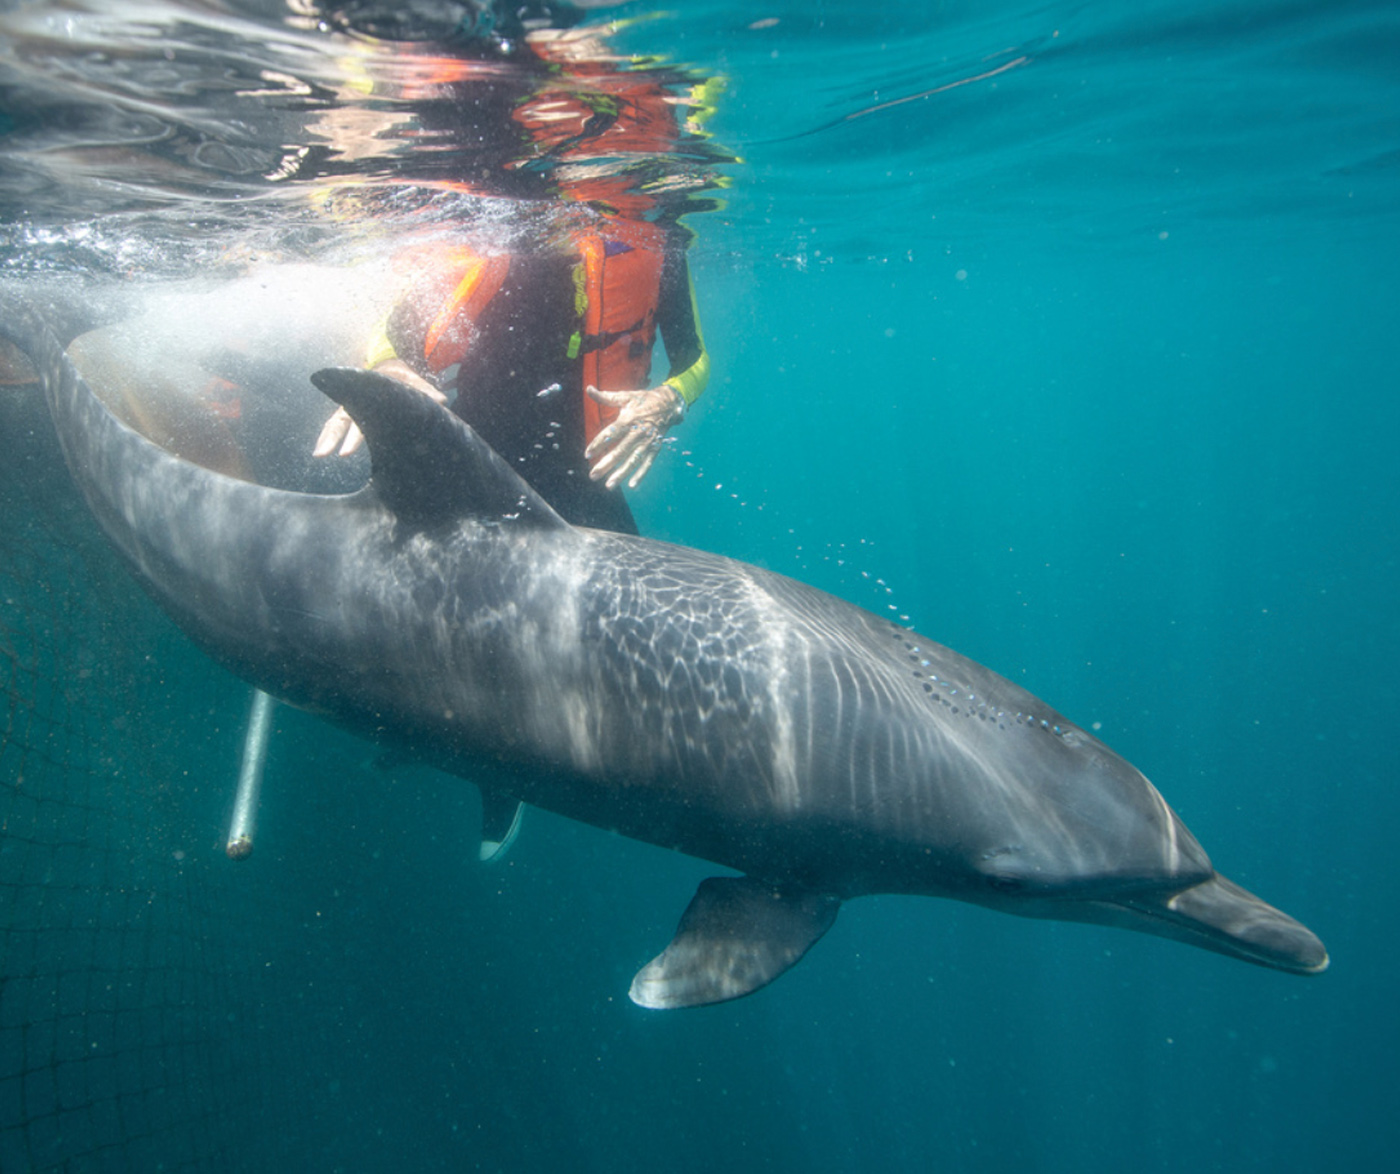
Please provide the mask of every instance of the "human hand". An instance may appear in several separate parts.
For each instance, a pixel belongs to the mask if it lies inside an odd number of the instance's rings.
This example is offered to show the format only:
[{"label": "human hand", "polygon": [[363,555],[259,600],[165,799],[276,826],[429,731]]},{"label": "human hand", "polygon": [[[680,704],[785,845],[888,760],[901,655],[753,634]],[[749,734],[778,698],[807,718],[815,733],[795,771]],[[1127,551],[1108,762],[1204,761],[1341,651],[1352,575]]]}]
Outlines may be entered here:
[{"label": "human hand", "polygon": [[590,480],[606,479],[606,488],[613,489],[631,472],[627,487],[636,488],[652,465],[666,433],[684,414],[684,401],[670,385],[664,383],[655,388],[626,391],[603,391],[591,386],[586,387],[587,394],[600,404],[618,408],[619,414],[616,420],[601,431],[585,449],[585,458],[594,462],[589,473]]},{"label": "human hand", "polygon": [[[363,434],[342,406],[328,418],[313,448],[313,456],[319,458],[336,453],[341,456],[347,456],[358,450],[363,441]],[[446,395],[411,369],[403,360],[394,359],[374,367],[375,371],[404,384],[444,405],[448,402]]]}]

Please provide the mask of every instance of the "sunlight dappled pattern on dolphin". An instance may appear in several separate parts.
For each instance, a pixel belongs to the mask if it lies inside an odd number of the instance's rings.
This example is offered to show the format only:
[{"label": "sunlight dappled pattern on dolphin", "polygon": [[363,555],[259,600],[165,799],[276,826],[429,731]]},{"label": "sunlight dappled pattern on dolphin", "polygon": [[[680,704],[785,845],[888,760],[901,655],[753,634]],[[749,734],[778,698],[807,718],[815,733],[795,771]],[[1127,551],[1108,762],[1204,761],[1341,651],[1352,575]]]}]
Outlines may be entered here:
[{"label": "sunlight dappled pattern on dolphin", "polygon": [[176,459],[120,424],[91,393],[54,338],[31,320],[28,348],[40,366],[66,457],[94,513],[143,581],[194,639],[259,688],[478,782],[497,805],[517,799],[735,868],[747,879],[702,885],[671,947],[640,974],[632,997],[650,1006],[696,1005],[745,995],[784,972],[827,930],[842,900],[878,891],[949,896],[1020,914],[1128,926],[1299,974],[1324,970],[1327,953],[1309,930],[1218,876],[1201,848],[1145,777],[1106,746],[1014,684],[941,645],[790,579],[687,548],[568,525],[456,416],[400,384],[360,369],[324,369],[313,381],[350,411],[370,444],[372,482],[348,498],[281,492],[220,476]]}]

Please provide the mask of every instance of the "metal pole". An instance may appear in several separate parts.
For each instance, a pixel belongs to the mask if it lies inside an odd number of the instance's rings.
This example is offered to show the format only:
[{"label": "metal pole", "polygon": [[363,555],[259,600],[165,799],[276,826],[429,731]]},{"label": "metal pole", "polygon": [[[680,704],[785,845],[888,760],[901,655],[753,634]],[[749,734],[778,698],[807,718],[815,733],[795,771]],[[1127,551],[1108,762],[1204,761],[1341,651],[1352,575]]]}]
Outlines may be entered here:
[{"label": "metal pole", "polygon": [[245,739],[242,763],[226,847],[226,854],[231,860],[246,859],[252,852],[257,810],[271,728],[271,716],[275,702],[269,694],[254,689],[248,727]]}]

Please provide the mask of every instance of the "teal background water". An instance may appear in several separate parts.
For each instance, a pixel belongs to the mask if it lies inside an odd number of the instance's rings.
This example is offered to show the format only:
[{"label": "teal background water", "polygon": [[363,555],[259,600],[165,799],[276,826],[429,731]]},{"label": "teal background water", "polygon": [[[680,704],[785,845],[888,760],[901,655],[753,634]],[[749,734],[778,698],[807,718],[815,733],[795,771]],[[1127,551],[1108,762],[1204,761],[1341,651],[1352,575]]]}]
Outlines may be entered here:
[{"label": "teal background water", "polygon": [[[1023,684],[1103,738],[1152,778],[1226,873],[1316,929],[1333,954],[1329,974],[1302,981],[1142,935],[1019,920],[952,903],[882,896],[852,903],[805,962],[754,998],[688,1013],[648,1014],[625,999],[632,972],[663,945],[707,865],[535,812],[503,866],[474,864],[475,800],[452,778],[373,769],[368,747],[286,710],[274,740],[258,855],[236,879],[244,905],[227,962],[195,965],[185,1015],[231,1026],[183,1097],[235,1101],[221,1127],[242,1140],[222,1167],[376,1170],[1118,1171],[1388,1169],[1400,1142],[1397,904],[1397,528],[1400,415],[1400,12],[1392,3],[698,6],[630,32],[638,46],[727,73],[730,89],[710,129],[742,155],[723,209],[697,217],[692,260],[716,375],[674,451],[632,499],[644,532],[765,564],[896,616]],[[203,789],[179,806],[192,934],[216,954],[227,878],[216,846],[247,697],[137,603],[165,657],[203,691],[163,732]],[[71,1169],[147,1168],[127,1150],[89,1150],[74,1123],[47,1154],[85,1154]],[[1025,56],[1001,75],[848,119],[866,108],[980,74]],[[198,1144],[173,1165],[201,1167]]]}]

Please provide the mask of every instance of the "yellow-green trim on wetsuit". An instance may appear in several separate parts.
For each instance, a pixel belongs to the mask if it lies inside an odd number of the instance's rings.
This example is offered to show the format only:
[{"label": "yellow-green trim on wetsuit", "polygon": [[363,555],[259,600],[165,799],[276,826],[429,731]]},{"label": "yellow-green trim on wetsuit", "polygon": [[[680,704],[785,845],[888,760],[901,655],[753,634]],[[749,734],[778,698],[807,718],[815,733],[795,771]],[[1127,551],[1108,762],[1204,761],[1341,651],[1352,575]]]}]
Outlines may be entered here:
[{"label": "yellow-green trim on wetsuit", "polygon": [[367,345],[365,367],[371,370],[386,362],[399,357],[395,348],[388,335],[388,317],[386,316],[377,326]]},{"label": "yellow-green trim on wetsuit", "polygon": [[710,360],[700,325],[698,306],[693,280],[687,271],[687,283],[695,343],[698,347],[698,356],[681,372],[670,375],[664,382],[678,393],[688,408],[694,404],[705,390],[710,376]]}]

